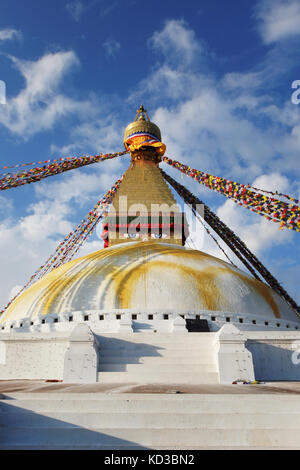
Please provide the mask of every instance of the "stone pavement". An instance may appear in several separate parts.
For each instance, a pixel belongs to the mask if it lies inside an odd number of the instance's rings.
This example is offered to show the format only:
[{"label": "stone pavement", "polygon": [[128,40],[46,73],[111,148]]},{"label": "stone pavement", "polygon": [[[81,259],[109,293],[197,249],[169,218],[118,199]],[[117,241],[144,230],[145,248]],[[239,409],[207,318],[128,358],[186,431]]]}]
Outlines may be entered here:
[{"label": "stone pavement", "polygon": [[17,392],[40,393],[58,392],[73,393],[103,393],[107,394],[116,393],[158,394],[172,394],[176,393],[189,394],[287,394],[300,394],[300,382],[269,382],[258,384],[240,384],[224,385],[208,384],[186,385],[181,383],[167,384],[140,384],[130,383],[125,385],[120,383],[108,384],[94,383],[96,384],[65,384],[62,382],[56,382],[32,380],[0,380],[0,394]]}]

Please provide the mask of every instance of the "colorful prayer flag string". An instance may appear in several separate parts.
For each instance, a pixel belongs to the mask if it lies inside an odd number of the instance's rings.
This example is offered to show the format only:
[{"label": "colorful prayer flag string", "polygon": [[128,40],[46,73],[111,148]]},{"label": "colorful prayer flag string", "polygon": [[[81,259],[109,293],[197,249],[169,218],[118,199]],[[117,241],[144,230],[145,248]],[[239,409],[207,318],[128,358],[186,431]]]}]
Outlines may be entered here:
[{"label": "colorful prayer flag string", "polygon": [[222,194],[236,203],[274,222],[280,223],[280,229],[284,227],[300,232],[300,208],[296,203],[298,200],[289,196],[279,193],[275,193],[279,196],[283,196],[294,202],[293,204],[262,194],[257,191],[263,191],[266,193],[275,194],[271,192],[257,189],[249,185],[245,185],[219,177],[214,176],[195,169],[181,163],[165,156],[161,160],[209,188]]},{"label": "colorful prayer flag string", "polygon": [[[27,184],[36,182],[48,177],[56,175],[73,169],[78,168],[102,161],[121,156],[129,152],[127,151],[128,150],[111,154],[103,154],[92,156],[74,157],[70,158],[68,157],[54,160],[49,164],[14,173],[5,173],[0,179],[0,191],[9,189]],[[32,165],[30,163],[23,165]]]}]

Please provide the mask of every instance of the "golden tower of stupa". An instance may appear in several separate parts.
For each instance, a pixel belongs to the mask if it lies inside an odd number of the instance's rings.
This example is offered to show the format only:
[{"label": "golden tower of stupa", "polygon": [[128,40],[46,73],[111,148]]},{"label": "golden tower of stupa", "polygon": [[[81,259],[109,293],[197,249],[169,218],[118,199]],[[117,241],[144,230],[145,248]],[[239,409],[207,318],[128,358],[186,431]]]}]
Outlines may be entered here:
[{"label": "golden tower of stupa", "polygon": [[104,237],[106,241],[105,245],[110,246],[127,241],[132,241],[138,239],[149,240],[147,239],[158,240],[162,239],[166,242],[184,246],[187,235],[187,226],[184,215],[177,204],[173,195],[162,175],[159,168],[159,164],[167,146],[161,142],[161,132],[157,125],[150,121],[146,109],[141,105],[137,112],[135,120],[126,127],[124,134],[124,144],[131,156],[131,164],[125,174],[122,182],[113,199],[112,208],[104,223]]}]

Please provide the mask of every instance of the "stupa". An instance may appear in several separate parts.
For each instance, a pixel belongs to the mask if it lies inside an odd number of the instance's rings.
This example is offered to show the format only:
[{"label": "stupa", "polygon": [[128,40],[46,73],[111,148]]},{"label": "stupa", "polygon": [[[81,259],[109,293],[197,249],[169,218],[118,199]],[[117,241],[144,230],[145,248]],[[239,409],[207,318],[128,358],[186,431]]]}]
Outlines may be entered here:
[{"label": "stupa", "polygon": [[[62,382],[59,387],[71,387],[71,394],[61,389],[39,388],[40,393],[20,395],[8,393],[7,397],[17,399],[16,406],[28,410],[18,414],[10,401],[1,401],[2,418],[8,417],[10,423],[0,442],[0,448],[102,448],[106,449],[129,448],[206,448],[210,446],[246,448],[277,447],[281,441],[286,446],[298,447],[294,430],[279,431],[283,419],[277,416],[277,406],[286,408],[286,423],[298,407],[293,396],[289,408],[284,397],[271,395],[255,401],[224,389],[212,392],[220,395],[195,395],[200,387],[223,387],[238,383],[253,383],[261,381],[299,381],[300,322],[298,313],[271,287],[223,260],[186,246],[189,230],[186,216],[163,177],[160,166],[165,149],[159,128],[151,121],[142,105],[134,121],[125,128],[124,146],[130,153],[131,161],[103,222],[104,248],[61,265],[30,286],[13,301],[0,318],[0,386],[18,380],[23,383]],[[72,389],[72,385],[79,386],[119,387],[122,393],[136,387],[147,391],[148,395],[107,395],[95,388],[91,397],[90,389]],[[193,395],[166,397],[162,399],[150,391],[156,390],[194,390]],[[268,407],[270,419],[261,433],[260,413]],[[250,407],[254,421],[244,414],[244,407]],[[227,410],[228,420],[221,416],[221,408]],[[101,411],[98,423],[95,408]],[[220,416],[225,428],[220,432]],[[204,425],[206,419],[210,427],[208,432]]]},{"label": "stupa", "polygon": [[179,317],[185,319],[204,319],[208,322],[207,331],[216,331],[225,323],[238,324],[241,329],[269,327],[297,329],[300,325],[299,316],[279,295],[266,285],[228,263],[200,251],[184,246],[189,233],[186,218],[161,174],[159,166],[166,147],[161,141],[160,129],[150,121],[145,109],[141,105],[134,122],[127,126],[124,136],[124,146],[130,151],[131,163],[118,190],[114,196],[111,208],[103,224],[104,249],[67,263],[56,269],[34,284],[16,299],[0,318],[1,325],[6,325],[5,329],[36,322],[40,318],[43,322],[50,321],[53,315],[76,318],[86,318],[90,315],[105,317],[101,327],[107,322],[113,324],[117,314],[120,321],[126,315],[134,331],[142,314],[148,330],[157,330],[156,321],[163,315],[172,321]]},{"label": "stupa", "polygon": [[[176,201],[160,170],[161,157],[165,151],[159,127],[151,122],[145,109],[141,105],[134,121],[125,128],[124,146],[130,152],[131,162],[115,195],[103,224],[104,249],[71,261],[52,271],[23,292],[7,309],[0,319],[3,355],[7,358],[19,342],[22,346],[22,358],[26,357],[28,344],[38,340],[41,335],[49,335],[49,347],[58,369],[51,374],[60,379],[69,375],[64,371],[65,357],[69,350],[69,332],[87,330],[93,339],[96,358],[99,335],[129,334],[132,339],[137,341],[141,333],[148,334],[149,342],[154,334],[183,334],[187,345],[195,333],[204,333],[210,337],[226,328],[244,338],[244,352],[249,359],[252,351],[257,357],[259,346],[251,338],[276,332],[296,334],[300,324],[299,317],[292,307],[268,286],[227,262],[185,245],[189,232],[185,214]],[[0,365],[0,378],[47,378],[49,373],[48,357],[47,353],[42,373],[32,360],[17,373],[7,362]],[[97,357],[94,362],[93,381],[101,381],[101,368]],[[65,337],[58,348],[55,341],[51,347],[51,336],[54,332]],[[255,376],[252,356],[250,370],[239,373],[246,379]],[[239,378],[233,370],[228,381]],[[160,380],[159,366],[155,380]],[[245,348],[247,340],[250,350]],[[24,341],[27,336],[33,340]],[[295,369],[291,376],[299,372]]]}]

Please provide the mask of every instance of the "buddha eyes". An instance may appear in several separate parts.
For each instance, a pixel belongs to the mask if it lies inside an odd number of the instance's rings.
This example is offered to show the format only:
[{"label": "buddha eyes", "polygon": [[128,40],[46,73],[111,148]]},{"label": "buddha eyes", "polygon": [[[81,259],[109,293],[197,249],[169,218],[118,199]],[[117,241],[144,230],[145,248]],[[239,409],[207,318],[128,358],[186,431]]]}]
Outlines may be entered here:
[{"label": "buddha eyes", "polygon": [[[132,239],[141,238],[142,234],[138,233],[126,233],[122,235],[124,236],[122,237],[126,238],[130,238]],[[164,233],[159,233],[157,234],[151,234],[151,238],[155,239],[168,238],[168,234]],[[144,234],[143,237],[144,239]]]}]

